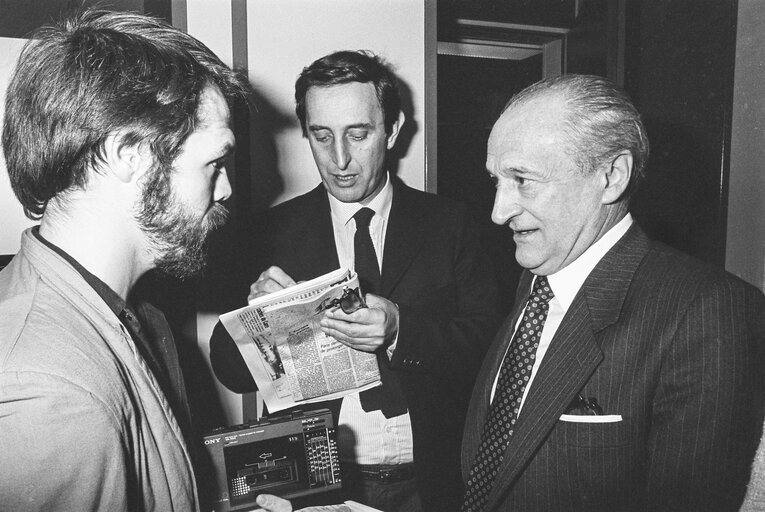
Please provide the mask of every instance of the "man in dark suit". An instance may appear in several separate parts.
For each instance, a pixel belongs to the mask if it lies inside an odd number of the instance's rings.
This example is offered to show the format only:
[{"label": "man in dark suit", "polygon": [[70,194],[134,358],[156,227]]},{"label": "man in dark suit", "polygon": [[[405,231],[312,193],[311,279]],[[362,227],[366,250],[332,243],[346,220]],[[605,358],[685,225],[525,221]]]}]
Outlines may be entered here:
[{"label": "man in dark suit", "polygon": [[[322,323],[325,332],[355,349],[378,354],[383,380],[383,388],[326,403],[311,404],[311,408],[330,407],[337,423],[345,492],[352,498],[385,511],[408,510],[457,510],[462,493],[459,454],[466,408],[479,366],[499,323],[494,279],[478,239],[478,231],[462,205],[409,188],[387,172],[386,156],[395,143],[404,120],[395,78],[379,58],[363,52],[341,52],[325,56],[304,69],[296,84],[296,110],[323,182],[312,191],[274,207],[252,238],[266,254],[257,259],[268,267],[251,287],[251,297],[275,291],[344,266],[358,270],[369,307],[347,315],[339,308],[327,311]],[[220,381],[237,392],[253,390],[255,386],[233,342],[218,330],[211,341],[211,359]],[[360,270],[358,236],[360,223],[367,225],[374,250],[372,276]],[[356,215],[363,207],[372,211],[364,222]]]},{"label": "man in dark suit", "polygon": [[625,94],[604,78],[570,75],[535,83],[512,99],[494,126],[488,142],[487,168],[497,187],[492,220],[513,230],[517,260],[526,270],[521,278],[514,308],[488,352],[471,399],[462,452],[466,490],[463,511],[735,511],[741,503],[763,416],[762,347],[765,336],[765,303],[762,293],[740,280],[649,239],[628,213],[628,198],[643,173],[649,146],[639,114]]}]

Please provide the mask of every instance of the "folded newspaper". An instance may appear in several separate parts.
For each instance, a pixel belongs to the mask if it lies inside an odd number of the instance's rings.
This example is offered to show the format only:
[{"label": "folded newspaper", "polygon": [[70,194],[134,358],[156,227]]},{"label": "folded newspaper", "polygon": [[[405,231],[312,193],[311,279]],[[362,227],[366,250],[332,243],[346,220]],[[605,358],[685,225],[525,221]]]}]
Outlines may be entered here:
[{"label": "folded newspaper", "polygon": [[343,295],[346,288],[359,289],[358,276],[344,267],[335,271],[285,289],[254,299],[246,307],[221,315],[220,320],[235,342],[270,412],[274,412],[299,405],[333,399],[380,385],[379,370],[375,354],[354,350],[323,333],[319,324],[325,308]]}]

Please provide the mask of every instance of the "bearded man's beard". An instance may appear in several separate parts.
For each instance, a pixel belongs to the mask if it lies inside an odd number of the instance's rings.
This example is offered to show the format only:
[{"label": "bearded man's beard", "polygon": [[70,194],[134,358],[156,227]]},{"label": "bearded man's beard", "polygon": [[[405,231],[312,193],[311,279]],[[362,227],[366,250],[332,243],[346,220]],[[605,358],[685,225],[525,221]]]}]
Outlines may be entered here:
[{"label": "bearded man's beard", "polygon": [[171,170],[161,164],[144,186],[136,218],[141,228],[148,235],[151,252],[156,255],[155,264],[157,270],[180,279],[186,279],[200,274],[206,265],[207,247],[207,239],[210,232],[225,223],[229,211],[223,205],[216,203],[204,214],[200,215],[183,204],[172,192],[170,181]]}]

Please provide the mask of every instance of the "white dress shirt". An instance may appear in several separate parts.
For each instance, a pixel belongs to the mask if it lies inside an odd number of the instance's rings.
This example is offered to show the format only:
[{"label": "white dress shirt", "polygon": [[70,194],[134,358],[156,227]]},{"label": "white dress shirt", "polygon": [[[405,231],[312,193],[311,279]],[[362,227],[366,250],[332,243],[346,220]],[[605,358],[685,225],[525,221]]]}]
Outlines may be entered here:
[{"label": "white dress shirt", "polygon": [[[572,263],[555,273],[547,276],[548,282],[554,294],[554,298],[550,301],[547,318],[543,327],[530,378],[524,390],[519,409],[519,415],[540,365],[560,324],[582,285],[593,269],[605,255],[628,230],[633,222],[632,217],[629,213],[614,226]],[[499,375],[496,375],[490,398],[493,400]],[[521,315],[515,325],[515,330],[517,330],[523,315]]]},{"label": "white dress shirt", "polygon": [[[344,460],[360,464],[396,464],[413,462],[411,420],[408,413],[392,418],[385,418],[381,411],[366,412],[362,409],[358,393],[344,397],[341,405],[338,430],[338,443],[341,456]],[[344,203],[329,195],[332,222],[340,267],[354,268],[354,237],[356,228],[353,216],[361,207],[368,207],[375,211],[370,223],[370,233],[380,269],[382,265],[385,238],[392,201],[392,185],[388,176],[384,187],[368,204],[356,203]]]}]

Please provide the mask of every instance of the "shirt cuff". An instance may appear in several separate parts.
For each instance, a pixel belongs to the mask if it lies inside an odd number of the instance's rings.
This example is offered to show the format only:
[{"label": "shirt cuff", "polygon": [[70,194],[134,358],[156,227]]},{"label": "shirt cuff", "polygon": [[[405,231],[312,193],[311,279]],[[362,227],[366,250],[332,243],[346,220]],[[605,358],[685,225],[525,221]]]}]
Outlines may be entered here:
[{"label": "shirt cuff", "polygon": [[[399,335],[400,321],[400,316],[397,318],[397,332],[391,344],[387,347],[386,352],[389,360],[392,360],[394,352],[396,348]],[[393,304],[400,315],[400,310],[398,304],[394,302]]]}]

